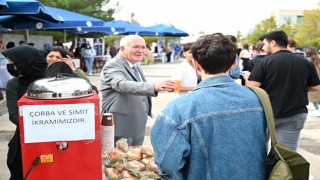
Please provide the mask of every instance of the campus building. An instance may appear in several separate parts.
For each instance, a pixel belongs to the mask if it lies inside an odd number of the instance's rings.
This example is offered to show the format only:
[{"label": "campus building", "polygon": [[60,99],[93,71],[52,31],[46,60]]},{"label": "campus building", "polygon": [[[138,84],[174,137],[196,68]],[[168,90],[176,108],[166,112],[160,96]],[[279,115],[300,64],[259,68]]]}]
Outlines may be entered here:
[{"label": "campus building", "polygon": [[291,23],[297,24],[302,23],[303,19],[303,14],[304,10],[279,10],[278,12],[274,13],[274,15],[276,18],[277,23],[278,27],[286,23],[287,22],[293,22]]}]

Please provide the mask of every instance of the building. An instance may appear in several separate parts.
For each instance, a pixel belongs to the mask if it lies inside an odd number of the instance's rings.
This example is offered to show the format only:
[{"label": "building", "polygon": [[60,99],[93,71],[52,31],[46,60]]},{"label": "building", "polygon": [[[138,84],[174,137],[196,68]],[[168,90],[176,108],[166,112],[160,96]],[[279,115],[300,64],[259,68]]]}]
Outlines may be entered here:
[{"label": "building", "polygon": [[279,27],[289,21],[290,22],[296,24],[302,23],[303,19],[303,16],[304,10],[280,10],[276,13],[274,13],[278,27]]}]

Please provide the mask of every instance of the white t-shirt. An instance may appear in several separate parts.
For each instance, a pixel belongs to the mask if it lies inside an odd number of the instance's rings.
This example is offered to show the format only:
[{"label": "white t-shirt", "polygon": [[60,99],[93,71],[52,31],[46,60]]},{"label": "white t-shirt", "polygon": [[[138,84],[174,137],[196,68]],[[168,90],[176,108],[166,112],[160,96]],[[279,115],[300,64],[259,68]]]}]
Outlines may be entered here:
[{"label": "white t-shirt", "polygon": [[246,58],[250,59],[251,58],[251,54],[247,49],[243,49],[240,53],[240,58]]},{"label": "white t-shirt", "polygon": [[[182,84],[182,87],[196,87],[197,85],[197,77],[195,69],[187,62],[185,61],[183,61],[174,72],[172,76],[172,79],[175,80],[181,80]],[[179,95],[186,93],[187,92],[180,92]]]}]

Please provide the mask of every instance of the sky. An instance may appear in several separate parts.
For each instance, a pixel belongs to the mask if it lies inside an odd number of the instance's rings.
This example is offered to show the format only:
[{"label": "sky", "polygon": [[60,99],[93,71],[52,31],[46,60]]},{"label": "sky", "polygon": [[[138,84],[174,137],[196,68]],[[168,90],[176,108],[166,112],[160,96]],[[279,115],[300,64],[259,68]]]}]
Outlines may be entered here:
[{"label": "sky", "polygon": [[156,1],[152,0],[111,0],[111,3],[118,2],[120,3],[120,11],[113,16],[118,20],[129,20],[132,12],[135,14],[135,19],[143,26],[150,26],[158,24],[174,25],[175,27],[187,32],[190,35],[196,35],[200,32],[207,34],[218,32],[234,35],[239,31],[244,35],[251,31],[255,26],[255,25],[268,18],[271,17],[272,13],[281,10],[295,10],[314,9],[318,7],[319,0],[218,0],[160,0]]}]

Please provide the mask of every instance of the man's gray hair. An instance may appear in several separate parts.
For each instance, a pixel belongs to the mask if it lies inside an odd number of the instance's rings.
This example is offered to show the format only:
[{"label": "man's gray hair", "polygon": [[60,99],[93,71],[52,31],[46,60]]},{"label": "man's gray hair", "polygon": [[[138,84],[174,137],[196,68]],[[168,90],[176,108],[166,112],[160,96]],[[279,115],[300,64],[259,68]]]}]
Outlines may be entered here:
[{"label": "man's gray hair", "polygon": [[120,46],[127,46],[130,44],[128,44],[132,39],[137,37],[142,38],[138,35],[128,35],[124,37],[120,40]]}]

